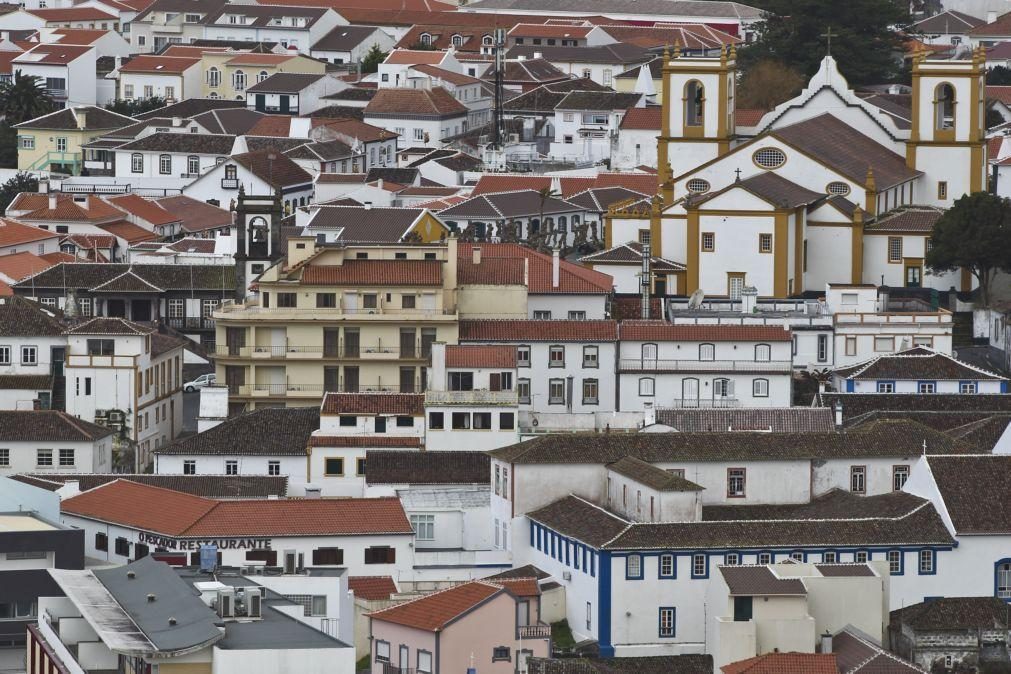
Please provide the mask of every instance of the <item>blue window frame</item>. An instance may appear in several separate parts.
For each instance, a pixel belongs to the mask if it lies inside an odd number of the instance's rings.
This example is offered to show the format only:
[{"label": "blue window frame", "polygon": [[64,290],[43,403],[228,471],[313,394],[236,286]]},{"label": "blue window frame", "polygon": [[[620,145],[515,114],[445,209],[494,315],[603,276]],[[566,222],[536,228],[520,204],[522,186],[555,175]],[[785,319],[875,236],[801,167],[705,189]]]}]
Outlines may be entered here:
[{"label": "blue window frame", "polygon": [[895,381],[877,381],[877,393],[895,393]]},{"label": "blue window frame", "polygon": [[552,558],[556,558],[557,552],[557,536],[553,531],[550,534],[551,539],[550,542],[550,555]]},{"label": "blue window frame", "polygon": [[1011,602],[1011,558],[1004,558],[997,561],[994,566],[994,595],[999,598]]},{"label": "blue window frame", "polygon": [[582,544],[574,542],[573,565],[576,570],[580,570],[581,566],[580,564],[581,560],[582,552]]},{"label": "blue window frame", "polygon": [[564,562],[567,566],[571,565],[570,548],[570,543],[566,538],[563,542],[564,550],[564,555],[565,559]]},{"label": "blue window frame", "polygon": [[671,579],[676,578],[677,570],[677,557],[672,553],[661,553],[658,558],[658,577],[662,579]]},{"label": "blue window frame", "polygon": [[978,392],[978,385],[976,381],[959,381],[959,393],[964,394],[974,394]]},{"label": "blue window frame", "polygon": [[790,559],[801,562],[807,562],[807,552],[800,550],[794,550],[789,555]]},{"label": "blue window frame", "polygon": [[775,560],[774,554],[770,551],[760,551],[757,556],[757,563],[761,565],[765,565],[773,563]]},{"label": "blue window frame", "polygon": [[869,551],[865,550],[858,550],[854,552],[854,562],[859,563],[864,563],[870,561],[872,557]]},{"label": "blue window frame", "polygon": [[917,381],[917,393],[926,394],[937,393],[937,381]]},{"label": "blue window frame", "polygon": [[625,560],[625,576],[627,580],[643,580],[643,566],[644,560],[642,555],[638,554],[629,554]]},{"label": "blue window frame", "polygon": [[919,575],[936,575],[936,551],[932,549],[921,549],[917,554],[917,569]]},{"label": "blue window frame", "polygon": [[676,635],[676,607],[659,607],[658,612],[658,638],[674,638]]},{"label": "blue window frame", "polygon": [[596,577],[596,553],[592,551],[589,552],[590,573],[591,577]]},{"label": "blue window frame", "polygon": [[707,554],[703,553],[694,553],[691,557],[691,577],[694,579],[701,579],[709,577],[709,558]]}]

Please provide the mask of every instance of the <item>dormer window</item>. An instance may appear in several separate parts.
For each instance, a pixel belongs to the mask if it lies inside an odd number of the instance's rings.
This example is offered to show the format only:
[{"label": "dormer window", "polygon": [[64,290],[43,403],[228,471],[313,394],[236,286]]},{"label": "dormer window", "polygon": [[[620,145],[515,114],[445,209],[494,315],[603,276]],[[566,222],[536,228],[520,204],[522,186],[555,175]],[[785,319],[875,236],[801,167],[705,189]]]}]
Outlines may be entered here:
[{"label": "dormer window", "polygon": [[432,44],[432,35],[428,33],[422,33],[420,36],[420,42],[422,45],[431,46]]},{"label": "dormer window", "polygon": [[462,47],[464,43],[464,38],[460,35],[452,35],[451,42],[453,47]]}]

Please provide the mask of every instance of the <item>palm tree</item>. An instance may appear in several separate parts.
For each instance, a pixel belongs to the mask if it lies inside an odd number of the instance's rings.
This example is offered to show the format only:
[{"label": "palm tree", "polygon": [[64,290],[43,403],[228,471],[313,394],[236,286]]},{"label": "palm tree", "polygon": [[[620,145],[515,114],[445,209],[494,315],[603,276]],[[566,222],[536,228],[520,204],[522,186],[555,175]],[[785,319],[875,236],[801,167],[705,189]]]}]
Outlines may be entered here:
[{"label": "palm tree", "polygon": [[15,72],[12,79],[0,82],[0,113],[9,124],[13,125],[42,116],[53,111],[55,107],[53,100],[45,89],[41,78],[34,76],[24,75],[20,70]]}]

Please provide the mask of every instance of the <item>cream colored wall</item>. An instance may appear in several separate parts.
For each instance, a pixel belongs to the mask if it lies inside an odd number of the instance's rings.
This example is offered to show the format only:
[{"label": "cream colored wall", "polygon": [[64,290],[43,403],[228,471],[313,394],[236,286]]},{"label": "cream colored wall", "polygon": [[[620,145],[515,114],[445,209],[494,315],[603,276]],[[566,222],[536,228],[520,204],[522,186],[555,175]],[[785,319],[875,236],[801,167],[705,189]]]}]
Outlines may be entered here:
[{"label": "cream colored wall", "polygon": [[[201,69],[202,89],[203,97],[208,97],[212,91],[221,98],[232,99],[245,96],[245,90],[236,90],[232,85],[232,75],[237,70],[242,70],[246,75],[246,88],[255,84],[261,71],[267,72],[268,76],[279,72],[302,73],[325,73],[325,64],[319,61],[300,56],[277,65],[226,65],[226,62],[236,57],[235,53],[224,54],[214,53],[205,53],[202,58]],[[221,74],[221,82],[219,86],[211,88],[208,84],[206,72],[212,67],[217,67]]]},{"label": "cream colored wall", "polygon": [[[66,154],[70,155],[76,153],[81,154],[79,160],[83,163],[83,154],[80,146],[84,143],[89,142],[101,134],[90,134],[78,131],[34,129],[19,129],[17,134],[18,138],[18,169],[22,171],[35,169],[37,163],[50,152],[57,153],[56,142],[57,137],[67,139],[67,149]],[[27,150],[21,149],[20,137],[30,136],[34,138],[35,146],[34,150]],[[49,167],[44,165],[43,170]]]},{"label": "cream colored wall", "polygon": [[476,286],[470,285],[461,288],[458,294],[458,312],[461,319],[500,318],[512,318],[525,319],[527,315],[527,290],[525,286]]}]

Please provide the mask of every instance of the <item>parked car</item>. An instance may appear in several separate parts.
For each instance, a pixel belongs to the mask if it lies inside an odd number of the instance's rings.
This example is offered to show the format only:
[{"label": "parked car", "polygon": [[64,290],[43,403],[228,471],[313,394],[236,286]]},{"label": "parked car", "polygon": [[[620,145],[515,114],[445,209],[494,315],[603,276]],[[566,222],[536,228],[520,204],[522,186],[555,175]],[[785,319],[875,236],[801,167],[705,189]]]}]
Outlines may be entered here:
[{"label": "parked car", "polygon": [[184,392],[192,392],[205,387],[216,384],[216,374],[211,373],[201,375],[192,381],[184,383]]}]

